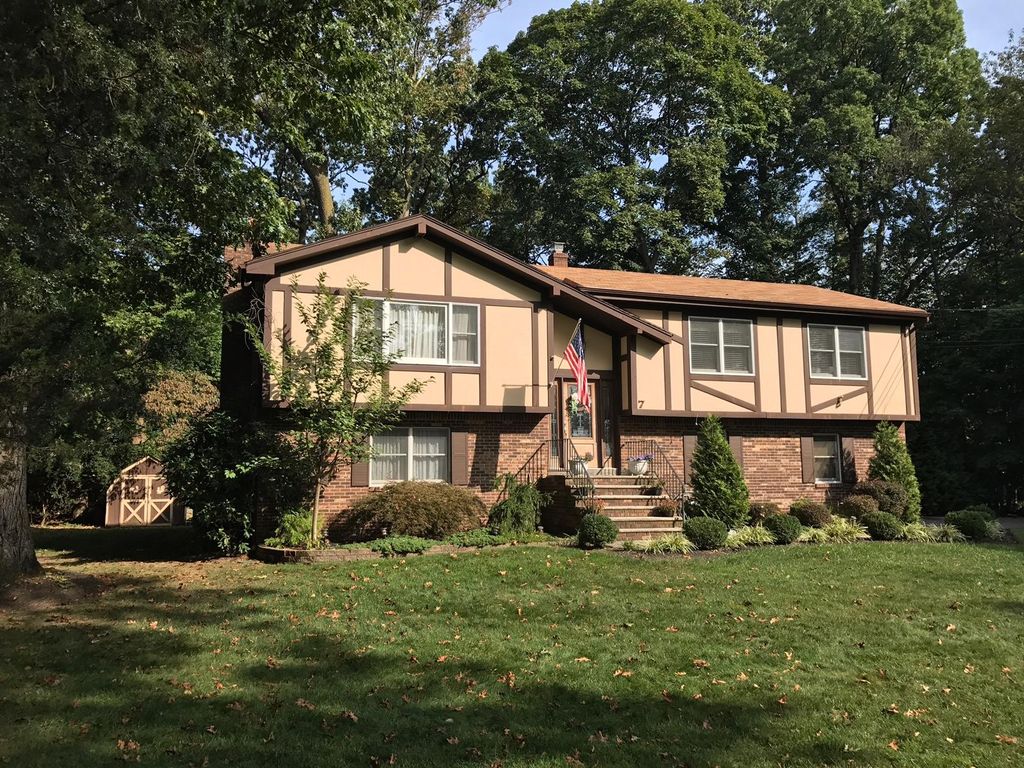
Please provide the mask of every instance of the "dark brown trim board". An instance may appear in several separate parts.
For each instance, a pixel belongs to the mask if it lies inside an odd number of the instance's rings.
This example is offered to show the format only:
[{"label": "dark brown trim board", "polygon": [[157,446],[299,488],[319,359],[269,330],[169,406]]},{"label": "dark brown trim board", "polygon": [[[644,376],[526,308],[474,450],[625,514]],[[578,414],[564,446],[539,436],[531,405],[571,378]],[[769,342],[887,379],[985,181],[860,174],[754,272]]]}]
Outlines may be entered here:
[{"label": "dark brown trim board", "polygon": [[452,296],[452,283],[453,279],[452,270],[452,251],[450,247],[446,247],[444,255],[444,294],[447,298]]},{"label": "dark brown trim board", "polygon": [[[830,407],[836,407],[842,401],[865,394],[870,398],[870,394],[871,390],[870,386],[866,385],[842,394],[812,406],[811,413],[815,414]],[[869,417],[873,415],[869,404]]]},{"label": "dark brown trim board", "polygon": [[396,247],[396,243],[388,243],[383,247],[382,268],[382,290],[385,295],[390,291],[392,263]]},{"label": "dark brown trim board", "polygon": [[720,391],[706,385],[698,381],[694,381],[690,383],[694,389],[746,409],[756,413],[758,409],[756,405],[729,394]]},{"label": "dark brown trim board", "polygon": [[[671,356],[670,352],[672,345],[670,344],[663,347],[662,351],[664,363],[664,381],[665,395],[664,397],[666,409],[672,410],[673,404],[673,393],[671,363]],[[668,332],[670,327],[669,322],[669,310],[663,310],[662,315],[662,327]]]},{"label": "dark brown trim board", "polygon": [[755,410],[761,410],[761,376],[762,370],[759,349],[759,325],[758,318],[754,318],[751,324],[752,344],[752,350],[751,350],[754,373],[753,379],[754,383],[754,400]]},{"label": "dark brown trim board", "polygon": [[629,350],[630,397],[630,408],[634,413],[638,408],[637,362],[636,339],[636,335],[631,335],[628,340]]},{"label": "dark brown trim board", "polygon": [[533,406],[538,406],[539,402],[539,387],[541,386],[539,366],[540,345],[539,322],[539,305],[534,305],[531,315],[532,364],[531,385],[531,401]]},{"label": "dark brown trim board", "polygon": [[488,368],[487,359],[487,348],[484,342],[486,338],[487,320],[487,307],[482,305],[479,314],[479,325],[478,332],[480,340],[480,350],[479,383],[479,390],[478,401],[480,406],[485,406],[487,403],[487,378],[486,373]]},{"label": "dark brown trim board", "polygon": [[688,316],[684,313],[682,317],[682,328],[683,370],[684,409],[690,412],[692,405],[691,386],[693,379],[691,371],[688,335],[689,337],[689,321]]},{"label": "dark brown trim board", "polygon": [[784,412],[788,410],[786,391],[786,373],[784,351],[784,345],[783,320],[781,317],[776,319],[777,343],[778,366],[780,393],[780,410]]},{"label": "dark brown trim board", "polygon": [[920,393],[918,376],[916,327],[911,324],[909,340],[911,369],[911,377],[913,384],[913,409],[908,409],[908,412],[919,418],[922,412],[920,401]]},{"label": "dark brown trim board", "polygon": [[912,403],[911,396],[910,366],[909,361],[909,327],[904,326],[901,331],[902,376],[904,381],[905,410],[909,413],[913,413],[916,404]]},{"label": "dark brown trim board", "polygon": [[804,319],[801,323],[801,342],[803,361],[804,394],[805,400],[804,412],[810,415],[812,406],[811,399],[811,386],[812,378],[809,353],[809,341],[808,322]]}]

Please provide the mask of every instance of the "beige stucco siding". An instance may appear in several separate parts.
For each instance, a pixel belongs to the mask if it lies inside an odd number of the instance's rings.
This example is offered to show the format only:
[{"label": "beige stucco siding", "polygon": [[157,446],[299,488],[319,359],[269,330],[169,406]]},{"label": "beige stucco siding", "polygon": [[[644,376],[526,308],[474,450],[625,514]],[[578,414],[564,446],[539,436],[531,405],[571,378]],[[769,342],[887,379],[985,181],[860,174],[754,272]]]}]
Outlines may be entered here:
[{"label": "beige stucco siding", "polygon": [[550,403],[550,390],[548,374],[549,358],[551,353],[548,349],[548,326],[550,310],[542,309],[537,314],[535,328],[536,335],[535,339],[534,352],[536,359],[535,363],[538,377],[536,392],[537,392],[537,407],[547,407]]},{"label": "beige stucco siding", "polygon": [[411,404],[420,405],[443,405],[445,401],[444,374],[440,373],[398,370],[391,370],[388,375],[388,380],[391,385],[396,388],[403,386],[414,380],[424,382],[423,390],[410,400]]},{"label": "beige stucco siding", "polygon": [[345,255],[324,263],[293,270],[284,270],[281,274],[282,283],[289,284],[295,279],[299,285],[308,286],[316,285],[320,274],[325,273],[328,287],[341,288],[346,287],[352,278],[364,284],[367,291],[381,291],[383,283],[383,246],[377,246],[372,248]]},{"label": "beige stucco siding", "polygon": [[839,384],[811,384],[810,388],[812,408],[828,404],[825,408],[815,411],[815,415],[841,414],[869,416],[869,401],[867,393],[858,391],[863,389],[866,382],[851,384],[847,383]]},{"label": "beige stucco siding", "polygon": [[781,400],[780,372],[777,323],[774,317],[758,317],[756,323],[756,336],[757,358],[755,366],[760,386],[761,410],[768,412],[781,412],[783,408]]},{"label": "beige stucco siding", "polygon": [[[613,369],[612,339],[610,335],[600,331],[589,325],[584,324],[584,335],[586,350],[586,359],[588,370],[597,371],[608,371]],[[554,363],[556,370],[563,371],[570,370],[563,357],[563,353],[576,326],[578,319],[556,312],[554,326]]]},{"label": "beige stucco siding", "polygon": [[[701,390],[693,389],[691,393],[692,410],[728,413],[750,413],[752,410]],[[748,381],[705,381],[701,383],[718,392],[736,398],[752,405],[755,403],[755,385],[754,380]]]},{"label": "beige stucco siding", "polygon": [[805,413],[809,408],[806,398],[804,356],[804,333],[801,320],[788,318],[783,320],[783,367],[785,375],[785,383],[787,412],[794,413]]},{"label": "beige stucco siding", "polygon": [[636,405],[639,411],[648,410],[660,411],[666,409],[666,394],[664,361],[667,350],[662,345],[644,338],[637,338],[636,353],[634,357],[636,365],[637,401]]},{"label": "beige stucco siding", "polygon": [[486,311],[486,335],[485,352],[487,405],[510,406],[532,406],[532,390],[533,352],[531,343],[532,307],[487,306]]},{"label": "beige stucco siding", "polygon": [[475,297],[502,300],[538,301],[540,297],[539,293],[511,279],[497,273],[456,253],[452,260],[452,295],[463,297]]},{"label": "beige stucco siding", "polygon": [[390,263],[390,289],[396,293],[414,294],[442,297],[445,291],[445,248],[439,244],[423,238],[408,238],[395,244]]},{"label": "beige stucco siding", "polygon": [[452,401],[454,405],[469,406],[480,405],[480,376],[476,373],[452,373]]},{"label": "beige stucco siding", "polygon": [[898,325],[869,325],[870,370],[874,395],[874,408],[878,414],[903,414],[912,412],[906,397],[905,377],[910,373],[904,371],[904,342],[902,330]]}]

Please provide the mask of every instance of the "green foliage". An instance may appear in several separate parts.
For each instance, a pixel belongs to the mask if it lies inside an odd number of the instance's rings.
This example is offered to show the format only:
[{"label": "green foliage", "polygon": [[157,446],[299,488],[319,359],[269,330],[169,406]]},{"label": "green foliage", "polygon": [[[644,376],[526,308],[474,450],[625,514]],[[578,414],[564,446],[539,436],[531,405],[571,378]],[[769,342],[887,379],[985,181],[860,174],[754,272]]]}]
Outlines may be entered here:
[{"label": "green foliage", "polygon": [[776,543],[781,544],[790,544],[797,540],[802,531],[802,526],[799,520],[795,517],[788,514],[771,517],[764,521],[764,526],[773,536]]},{"label": "green foliage", "polygon": [[908,518],[908,510],[911,496],[904,486],[896,482],[885,480],[868,480],[857,484],[852,491],[856,495],[869,496],[875,500],[879,511],[886,512],[906,521],[911,522]]},{"label": "green foliage", "polygon": [[771,545],[775,544],[775,539],[771,532],[762,526],[744,526],[729,531],[725,545],[728,549],[740,549],[745,547]]},{"label": "green foliage", "polygon": [[993,509],[988,504],[975,504],[962,508],[967,511],[979,512],[984,515],[990,520],[995,520],[997,516]]},{"label": "green foliage", "polygon": [[804,498],[795,501],[790,505],[789,514],[799,520],[802,525],[810,527],[822,527],[832,520],[832,515],[824,503]]},{"label": "green foliage", "polygon": [[780,506],[773,502],[755,502],[750,504],[749,515],[751,524],[762,525],[767,518],[782,514]]},{"label": "green foliage", "polygon": [[956,526],[949,524],[943,524],[934,526],[928,526],[931,539],[936,542],[947,543],[955,543],[964,542],[968,539]]},{"label": "green foliage", "polygon": [[936,539],[933,533],[934,527],[920,522],[904,524],[901,538],[908,541],[927,543],[935,542]]},{"label": "green foliage", "polygon": [[300,548],[309,548],[311,541],[316,548],[323,545],[322,530],[316,536],[312,529],[312,516],[310,510],[292,510],[283,514],[274,535],[266,540],[264,544],[271,547]]},{"label": "green foliage", "polygon": [[577,538],[579,546],[585,548],[602,548],[614,542],[618,536],[619,530],[616,524],[608,517],[601,514],[587,514],[581,519]]},{"label": "green foliage", "polygon": [[684,523],[683,529],[686,536],[699,550],[710,550],[721,549],[727,542],[729,530],[723,522],[715,518],[702,516],[688,518]]},{"label": "green foliage", "polygon": [[534,531],[522,533],[495,534],[486,528],[478,528],[473,530],[452,534],[444,539],[443,543],[461,547],[474,548],[484,548],[494,546],[535,542],[552,541],[552,536]]},{"label": "green foliage", "polygon": [[576,507],[583,516],[598,514],[602,514],[605,508],[605,502],[599,498],[591,497],[581,499],[577,500]]},{"label": "green foliage", "polygon": [[260,508],[279,514],[303,505],[309,496],[309,482],[303,459],[291,443],[270,427],[261,423],[242,423],[224,412],[215,412],[194,422],[178,440],[167,448],[164,458],[165,475],[169,488],[177,500],[193,509],[193,525],[208,541],[225,554],[247,553],[251,542],[253,519]]},{"label": "green foliage", "polygon": [[458,532],[471,530],[478,527],[486,509],[478,496],[470,490],[445,483],[418,481],[405,481],[388,485],[372,492],[353,503],[352,512],[355,523],[363,534],[373,538],[383,536],[412,536],[439,540]]},{"label": "green foliage", "polygon": [[872,512],[862,516],[859,521],[868,531],[872,539],[883,541],[893,541],[903,537],[904,525],[898,518],[888,513],[882,512]]},{"label": "green foliage", "polygon": [[866,514],[872,513],[880,511],[879,504],[874,497],[868,495],[856,494],[852,494],[842,499],[837,506],[837,513],[842,516],[853,518],[859,518]]},{"label": "green foliage", "polygon": [[985,540],[990,533],[989,526],[990,520],[984,512],[973,510],[961,510],[948,513],[945,517],[945,523],[954,526],[969,539],[977,541]]},{"label": "green foliage", "polygon": [[627,541],[623,542],[623,549],[627,551],[649,554],[686,554],[696,550],[696,546],[685,536],[676,534],[662,536],[648,540]]},{"label": "green foliage", "polygon": [[908,498],[907,508],[902,518],[907,522],[914,522],[920,519],[921,511],[921,497],[915,470],[907,448],[896,427],[888,422],[880,422],[874,431],[874,454],[869,462],[868,475],[871,480],[884,480],[898,484],[907,492]]},{"label": "green foliage", "polygon": [[541,509],[550,501],[550,495],[540,492],[535,485],[528,483],[519,483],[513,474],[508,473],[497,476],[493,487],[501,494],[500,500],[493,505],[488,516],[488,526],[493,534],[526,534],[533,533],[539,525]]},{"label": "green foliage", "polygon": [[832,543],[851,543],[855,541],[870,538],[870,534],[864,525],[858,522],[844,518],[838,516],[820,529]]},{"label": "green foliage", "polygon": [[720,421],[717,417],[709,416],[702,420],[698,433],[696,446],[691,464],[691,500],[693,509],[700,515],[717,519],[723,522],[727,529],[740,526],[746,521],[749,513],[749,496],[742,472],[731,451]]},{"label": "green foliage", "polygon": [[651,515],[659,517],[673,517],[680,513],[678,504],[660,503],[651,509]]},{"label": "green foliage", "polygon": [[421,553],[438,544],[435,540],[406,535],[398,535],[370,541],[367,545],[372,551],[377,552],[387,557]]}]

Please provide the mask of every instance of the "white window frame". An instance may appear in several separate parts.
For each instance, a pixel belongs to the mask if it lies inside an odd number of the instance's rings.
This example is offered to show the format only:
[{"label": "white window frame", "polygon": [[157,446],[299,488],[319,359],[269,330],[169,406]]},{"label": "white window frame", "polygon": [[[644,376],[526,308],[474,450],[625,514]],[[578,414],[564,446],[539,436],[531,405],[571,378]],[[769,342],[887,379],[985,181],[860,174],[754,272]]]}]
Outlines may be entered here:
[{"label": "white window frame", "polygon": [[[868,380],[867,355],[867,346],[866,329],[862,326],[852,325],[808,323],[806,327],[806,338],[808,373],[808,377],[812,379],[819,379],[864,381]],[[834,347],[832,351],[836,373],[834,375],[822,373],[814,373],[812,367],[812,351],[824,352],[829,350],[811,350],[811,328],[820,328],[831,329],[833,333]],[[862,343],[860,353],[862,357],[864,375],[859,376],[842,374],[840,352],[852,353],[851,350],[841,350],[839,342],[839,333],[840,329],[860,331]]]},{"label": "white window frame", "polygon": [[[397,427],[389,431],[398,432],[404,431],[406,435],[406,480],[421,482],[450,483],[452,466],[451,429],[445,427],[420,426],[416,427]],[[443,431],[447,434],[446,443],[447,447],[446,464],[447,470],[445,478],[430,480],[423,480],[413,477],[413,471],[415,464],[415,455],[413,451],[413,441],[414,433],[419,430]],[[369,460],[369,487],[383,487],[404,480],[390,480],[382,481],[373,479],[373,472],[374,450],[373,445],[375,436],[370,436],[370,442],[371,454]]]},{"label": "white window frame", "polygon": [[[688,318],[687,324],[688,330],[688,354],[691,374],[708,375],[756,377],[756,362],[753,321],[741,318],[723,318],[694,316]],[[718,355],[720,370],[698,369],[693,366],[693,321],[717,322],[718,326]],[[750,344],[745,348],[750,350],[751,370],[747,372],[737,371],[726,371],[725,366],[725,350],[726,346],[734,347],[739,345],[726,345],[724,339],[724,325],[725,321],[746,323],[748,327]]]},{"label": "white window frame", "polygon": [[[838,434],[814,434],[812,437],[812,471],[814,475],[814,483],[820,485],[833,485],[842,484],[843,480],[843,464],[842,441]],[[836,460],[837,476],[833,479],[823,479],[817,477],[816,468],[816,462],[819,457],[816,453],[814,446],[815,441],[826,439],[833,441],[836,447]],[[819,458],[832,458],[823,456]]]},{"label": "white window frame", "polygon": [[[382,304],[382,330],[390,329],[392,325],[390,311],[390,307],[394,304],[425,306],[440,306],[445,308],[445,324],[446,358],[421,358],[402,356],[396,359],[395,364],[451,366],[456,367],[474,368],[481,366],[482,344],[480,329],[481,305],[464,302],[452,302],[430,301],[397,298],[393,299],[387,299],[379,297],[367,297]],[[475,309],[476,313],[476,343],[475,352],[476,362],[457,362],[452,359],[453,340],[452,321],[452,308],[457,306]]]}]

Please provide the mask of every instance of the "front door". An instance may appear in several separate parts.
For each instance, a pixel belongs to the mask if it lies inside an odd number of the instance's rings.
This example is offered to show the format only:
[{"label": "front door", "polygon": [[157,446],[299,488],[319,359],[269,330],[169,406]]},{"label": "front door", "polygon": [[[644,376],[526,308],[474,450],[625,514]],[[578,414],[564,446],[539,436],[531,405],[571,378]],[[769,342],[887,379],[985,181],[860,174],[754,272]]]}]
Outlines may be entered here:
[{"label": "front door", "polygon": [[[598,431],[600,406],[598,401],[595,382],[589,382],[591,409],[589,413],[580,407],[576,408],[574,414],[569,401],[579,392],[576,382],[563,381],[562,390],[562,409],[563,419],[562,430],[566,440],[589,468],[601,467],[602,458],[599,451]],[[573,450],[568,450],[562,461],[569,461],[575,458]]]}]

